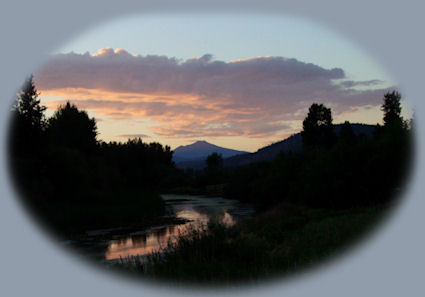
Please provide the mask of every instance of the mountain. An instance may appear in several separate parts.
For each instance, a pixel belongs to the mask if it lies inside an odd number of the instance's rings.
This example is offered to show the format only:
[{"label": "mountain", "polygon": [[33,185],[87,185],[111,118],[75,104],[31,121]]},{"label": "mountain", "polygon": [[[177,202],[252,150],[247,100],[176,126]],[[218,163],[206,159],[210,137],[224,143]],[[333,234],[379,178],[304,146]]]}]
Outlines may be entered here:
[{"label": "mountain", "polygon": [[284,140],[280,141],[268,146],[259,149],[257,152],[243,155],[235,156],[228,158],[224,159],[224,167],[233,167],[245,165],[250,163],[263,161],[272,159],[277,156],[280,152],[297,151],[301,150],[302,146],[302,142],[301,133],[297,133]]},{"label": "mountain", "polygon": [[[233,167],[245,165],[250,163],[263,161],[272,159],[277,156],[281,152],[285,152],[292,151],[296,152],[302,149],[302,140],[301,133],[297,133],[284,140],[280,141],[268,146],[264,147],[260,149],[256,152],[242,155],[238,155],[224,159],[224,167]],[[353,131],[357,136],[362,134],[368,137],[372,136],[375,129],[375,125],[359,124],[351,124]],[[334,124],[334,131],[338,136],[341,129],[342,124]]]},{"label": "mountain", "polygon": [[[174,151],[173,159],[177,166],[182,169],[191,168],[196,171],[201,170],[205,168],[205,160],[208,155],[214,152],[216,152],[223,155],[223,165],[226,167],[233,167],[240,166],[255,162],[270,160],[277,156],[280,152],[297,151],[302,150],[302,140],[301,133],[297,133],[284,140],[275,143],[265,147],[261,148],[255,153],[251,153],[223,148],[209,143],[205,141],[198,141],[190,145],[177,147]],[[364,135],[368,137],[372,136],[376,126],[375,125],[359,124],[351,124],[353,131],[356,135]],[[334,127],[335,134],[339,135],[342,125],[337,123]]]},{"label": "mountain", "polygon": [[222,155],[223,159],[234,156],[240,154],[247,154],[247,152],[241,151],[220,147],[205,141],[196,141],[195,143],[188,145],[184,146],[180,146],[175,149],[173,155],[173,160],[179,168],[185,168],[202,169],[204,166],[205,160],[207,156],[215,152]]}]

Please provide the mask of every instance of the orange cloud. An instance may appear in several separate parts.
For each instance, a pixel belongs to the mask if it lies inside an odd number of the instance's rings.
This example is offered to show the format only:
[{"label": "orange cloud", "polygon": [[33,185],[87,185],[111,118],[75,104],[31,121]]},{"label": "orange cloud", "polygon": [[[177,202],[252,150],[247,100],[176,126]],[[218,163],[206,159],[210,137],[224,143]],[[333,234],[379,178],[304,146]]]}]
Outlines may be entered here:
[{"label": "orange cloud", "polygon": [[357,112],[357,109],[349,109],[351,110],[346,110],[341,112],[341,114],[348,114]]}]

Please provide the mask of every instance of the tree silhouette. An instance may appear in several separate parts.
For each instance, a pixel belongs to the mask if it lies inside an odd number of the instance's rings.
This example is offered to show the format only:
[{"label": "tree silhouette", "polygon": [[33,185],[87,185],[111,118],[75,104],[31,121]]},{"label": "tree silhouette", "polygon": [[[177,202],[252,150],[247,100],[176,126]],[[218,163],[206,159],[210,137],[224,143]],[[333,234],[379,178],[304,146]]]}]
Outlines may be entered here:
[{"label": "tree silhouette", "polygon": [[18,94],[15,109],[21,118],[21,121],[24,121],[29,127],[33,127],[35,131],[36,130],[41,130],[45,123],[43,114],[47,107],[41,105],[38,98],[39,94],[36,89],[33,81],[33,77],[31,74],[26,80],[22,87],[21,91]]},{"label": "tree silhouette", "polygon": [[207,171],[210,172],[216,172],[220,169],[221,169],[223,164],[223,160],[222,155],[217,153],[218,152],[215,152],[211,154],[206,158]]},{"label": "tree silhouette", "polygon": [[345,121],[342,126],[340,132],[339,136],[340,138],[344,143],[351,144],[355,141],[356,136],[349,121]]},{"label": "tree silhouette", "polygon": [[20,91],[17,95],[17,99],[13,109],[12,135],[13,135],[12,143],[15,149],[19,151],[31,151],[30,147],[34,148],[39,144],[41,135],[45,127],[46,121],[45,122],[44,112],[47,108],[41,105],[40,101],[38,98],[39,95],[34,84],[32,74],[25,81]]},{"label": "tree silhouette", "polygon": [[301,132],[303,144],[305,147],[314,148],[323,147],[327,147],[331,146],[334,140],[335,136],[333,130],[331,110],[330,108],[327,108],[322,104],[313,103],[310,107],[307,117],[303,120],[303,131]]},{"label": "tree silhouette", "polygon": [[392,91],[391,93],[389,92],[384,95],[384,102],[380,109],[384,112],[384,127],[400,128],[404,126],[404,121],[401,115],[401,106],[400,102],[401,98],[401,94],[396,91]]},{"label": "tree silhouette", "polygon": [[47,132],[51,142],[55,144],[82,151],[83,152],[88,152],[93,151],[97,143],[97,126],[94,118],[89,118],[89,117],[86,111],[81,111],[74,105],[67,101],[64,106],[60,106],[53,116],[49,119]]}]

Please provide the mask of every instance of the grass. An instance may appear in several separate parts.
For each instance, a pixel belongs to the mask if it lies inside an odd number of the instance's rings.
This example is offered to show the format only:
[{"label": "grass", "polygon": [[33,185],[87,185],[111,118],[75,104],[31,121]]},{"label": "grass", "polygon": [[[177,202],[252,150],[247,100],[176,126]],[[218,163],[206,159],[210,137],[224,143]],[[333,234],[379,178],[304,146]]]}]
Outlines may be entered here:
[{"label": "grass", "polygon": [[[298,272],[322,262],[332,256],[342,253],[348,245],[358,239],[377,222],[385,211],[386,207],[361,208],[342,211],[304,208],[287,205],[280,206],[240,225],[228,227],[213,222],[208,229],[193,229],[188,234],[180,236],[178,243],[171,243],[159,253],[152,254],[147,260],[142,263],[133,262],[125,259],[121,265],[157,280],[166,280],[180,284],[187,283],[232,284],[250,282],[255,282],[276,276],[281,276],[289,273]],[[136,269],[137,265],[142,265],[144,269]]]}]

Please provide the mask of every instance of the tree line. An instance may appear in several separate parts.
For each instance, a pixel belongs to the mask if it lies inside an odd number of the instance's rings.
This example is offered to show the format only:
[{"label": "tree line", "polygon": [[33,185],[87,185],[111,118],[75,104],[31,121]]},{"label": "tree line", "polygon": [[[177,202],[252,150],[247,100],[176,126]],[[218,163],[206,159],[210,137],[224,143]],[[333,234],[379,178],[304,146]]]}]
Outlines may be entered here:
[{"label": "tree line", "polygon": [[303,129],[301,133],[303,149],[299,151],[282,152],[273,160],[254,163],[236,168],[222,168],[222,158],[214,153],[207,158],[207,170],[193,178],[193,185],[205,191],[210,183],[222,184],[224,197],[253,203],[261,209],[266,209],[281,203],[291,203],[311,207],[346,208],[388,204],[400,193],[407,176],[412,154],[412,121],[406,120],[401,116],[401,94],[396,91],[385,93],[381,109],[383,116],[383,125],[377,124],[371,136],[355,133],[350,122],[344,122],[337,134],[330,109],[323,104],[315,103],[311,105],[303,122]]}]

